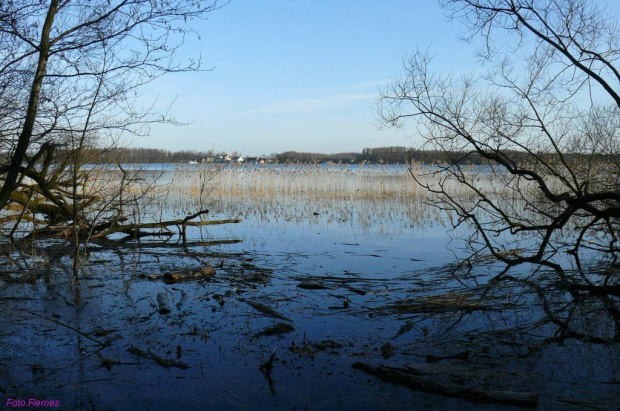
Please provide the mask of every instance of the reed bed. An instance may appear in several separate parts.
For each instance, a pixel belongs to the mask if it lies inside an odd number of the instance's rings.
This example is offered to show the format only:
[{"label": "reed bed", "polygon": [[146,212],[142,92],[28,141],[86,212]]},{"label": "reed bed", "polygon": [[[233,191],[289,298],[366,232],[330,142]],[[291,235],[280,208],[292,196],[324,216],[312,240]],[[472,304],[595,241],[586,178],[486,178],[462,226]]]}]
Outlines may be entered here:
[{"label": "reed bed", "polygon": [[244,166],[208,168],[201,173],[189,170],[177,171],[177,183],[175,189],[191,195],[199,195],[204,186],[204,178],[208,177],[208,194],[215,197],[274,197],[278,196],[293,197],[302,197],[318,199],[390,198],[408,198],[419,193],[419,189],[405,167],[371,166],[360,167],[340,166],[326,167],[322,165],[295,165],[291,166],[263,167]]},{"label": "reed bed", "polygon": [[[413,174],[420,183],[439,189],[439,185],[448,192],[468,202],[473,192],[454,179],[444,180],[449,174],[437,172],[439,168],[431,166],[413,165],[411,169],[403,165],[288,164],[284,165],[212,165],[182,166],[174,168],[165,165],[125,167],[125,174],[114,168],[94,167],[88,171],[88,186],[80,188],[80,194],[96,193],[108,202],[93,210],[101,219],[113,214],[121,207],[141,220],[147,220],[194,213],[198,210],[219,208],[235,214],[250,214],[253,207],[263,208],[287,219],[293,219],[295,214],[302,215],[317,213],[327,209],[336,210],[365,209],[371,212],[358,218],[361,223],[377,220],[379,215],[388,215],[394,210],[408,210],[412,221],[434,221],[443,219],[429,213],[425,203],[432,203],[438,199],[414,181]],[[511,187],[510,176],[498,174],[473,166],[465,169],[468,179],[484,191],[507,201],[520,200],[515,195],[524,192],[525,186]],[[355,219],[355,213],[343,213],[338,219]],[[520,207],[510,203],[510,207]]]},{"label": "reed bed", "polygon": [[[335,165],[313,164],[261,165],[249,165],[204,165],[188,167],[181,166],[175,169],[153,170],[136,170],[137,183],[127,190],[134,194],[141,193],[146,186],[153,195],[162,195],[166,197],[184,197],[217,199],[228,198],[304,198],[310,200],[326,200],[389,199],[409,200],[416,198],[428,199],[430,193],[414,181],[413,174],[420,183],[438,190],[441,182],[443,189],[453,195],[471,196],[471,190],[453,178],[446,179],[447,173],[437,173],[435,167],[415,165],[410,169],[403,165]],[[478,188],[485,192],[506,197],[518,191],[509,177],[483,171],[478,167],[465,168],[466,177]],[[520,189],[524,188],[522,183]]]},{"label": "reed bed", "polygon": [[[218,210],[240,216],[260,210],[287,220],[295,219],[295,215],[310,215],[327,210],[342,210],[338,219],[356,220],[355,213],[345,211],[364,209],[370,211],[357,217],[361,225],[375,223],[383,216],[396,212],[400,215],[404,211],[415,225],[421,221],[445,224],[445,213],[440,217],[428,204],[436,200],[431,193],[417,184],[412,177],[412,172],[422,184],[437,186],[445,174],[433,173],[437,170],[427,166],[414,166],[410,172],[408,167],[403,165],[362,165],[289,164],[285,165],[213,165],[185,166],[164,170],[143,170],[138,172],[138,185],[132,188],[138,194],[141,189],[148,186],[149,194],[142,197],[141,203],[148,208],[147,215],[159,208],[159,213],[191,214],[198,209]],[[510,198],[514,191],[504,184],[503,180],[491,173],[480,172],[480,168],[473,167],[465,170],[476,184],[494,194]],[[442,187],[466,200],[472,191],[455,181],[444,182]]]},{"label": "reed bed", "polygon": [[[472,194],[470,190],[454,178],[446,178],[447,174],[436,172],[437,168],[416,164],[409,168],[403,165],[336,165],[314,164],[266,165],[203,166],[192,169],[180,168],[174,172],[172,190],[193,196],[204,195],[206,190],[212,197],[301,197],[311,199],[377,199],[381,198],[408,199],[415,197],[428,198],[429,192],[414,181],[413,174],[420,183],[438,189],[441,181],[443,189],[451,194],[462,195]],[[507,175],[486,172],[477,166],[463,168],[466,178],[484,192],[497,194],[505,196],[515,192],[514,180]]]},{"label": "reed bed", "polygon": [[[446,174],[433,173],[438,169],[428,166],[414,166],[411,171],[407,166],[381,165],[333,165],[316,164],[310,165],[289,164],[285,165],[211,165],[170,167],[163,165],[144,168],[125,166],[125,175],[116,169],[93,167],[89,172],[88,186],[79,188],[82,194],[97,193],[104,201],[86,212],[100,221],[115,215],[122,208],[125,216],[129,216],[140,222],[163,220],[191,214],[207,209],[211,210],[210,215],[232,216],[248,219],[291,221],[315,216],[364,228],[373,226],[389,234],[396,228],[409,229],[420,226],[449,225],[450,214],[428,206],[438,200],[415,182],[412,173],[421,183],[436,186]],[[515,192],[501,175],[482,171],[478,166],[465,170],[475,184],[509,202],[508,207],[522,209],[523,205],[514,196]],[[472,191],[454,181],[443,182],[443,188],[467,201]]]}]

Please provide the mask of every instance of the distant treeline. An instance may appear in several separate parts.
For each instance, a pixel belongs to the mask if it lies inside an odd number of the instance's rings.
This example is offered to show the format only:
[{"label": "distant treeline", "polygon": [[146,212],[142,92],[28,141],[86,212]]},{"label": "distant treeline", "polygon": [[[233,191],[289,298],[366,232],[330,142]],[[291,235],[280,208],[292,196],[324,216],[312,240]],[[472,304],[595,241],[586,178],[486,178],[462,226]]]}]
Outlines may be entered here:
[{"label": "distant treeline", "polygon": [[[327,162],[349,164],[371,163],[382,164],[407,164],[413,161],[418,163],[435,164],[451,164],[457,162],[461,164],[476,164],[487,163],[478,156],[471,154],[465,157],[459,153],[448,153],[440,151],[423,151],[400,146],[390,147],[365,148],[360,152],[347,152],[331,154],[288,151],[277,154],[272,154],[270,160],[277,163],[323,163]],[[111,164],[119,162],[126,163],[173,163],[205,160],[228,156],[225,152],[185,150],[172,152],[167,150],[150,148],[116,148],[101,152],[85,153],[86,158],[92,158],[94,162],[102,164]],[[232,156],[237,157],[238,153],[234,152]]]},{"label": "distant treeline", "polygon": [[475,154],[470,154],[466,156],[462,153],[425,150],[420,150],[399,146],[392,146],[390,147],[364,148],[361,153],[354,152],[327,154],[288,151],[276,155],[274,160],[279,163],[293,162],[306,163],[321,163],[326,162],[358,164],[363,163],[386,164],[408,164],[412,162],[430,164],[484,164],[488,163],[479,156]]},{"label": "distant treeline", "polygon": [[[328,162],[347,164],[373,163],[378,164],[408,164],[412,162],[427,164],[489,164],[489,160],[485,160],[475,153],[449,152],[429,150],[418,150],[405,147],[397,146],[395,147],[363,148],[362,152],[350,152],[331,154],[288,151],[270,156],[269,161],[280,163],[324,163]],[[111,164],[119,162],[126,163],[169,163],[188,162],[194,160],[199,162],[203,160],[208,161],[218,157],[224,157],[228,154],[224,152],[186,150],[173,152],[161,149],[141,148],[117,148],[102,152],[85,153],[87,158],[94,159],[95,163]],[[503,154],[518,163],[526,160],[526,155],[517,151],[504,151]],[[582,155],[578,154],[567,154],[564,159],[579,160]],[[238,157],[239,153],[233,152],[232,157]],[[590,159],[592,156],[584,155]]]},{"label": "distant treeline", "polygon": [[186,150],[173,152],[161,149],[145,148],[116,148],[97,154],[95,162],[101,164],[110,164],[119,162],[126,163],[167,163],[188,162],[194,160],[199,160],[215,157],[219,155],[227,155],[224,153],[216,153],[212,150],[204,152],[202,151]]},{"label": "distant treeline", "polygon": [[[329,162],[349,164],[369,163],[378,164],[408,164],[412,162],[424,164],[436,164],[483,165],[496,164],[473,152],[465,152],[430,150],[420,150],[404,147],[397,146],[393,147],[366,148],[360,153],[353,152],[330,154],[299,152],[290,151],[275,155],[274,161],[280,163],[320,163]],[[573,162],[598,160],[596,161],[620,163],[620,158],[612,157],[602,154],[565,153],[563,157],[565,161]],[[501,155],[517,163],[522,163],[532,159],[526,153],[514,150],[504,150]],[[548,153],[537,153],[538,160],[553,162],[559,160],[556,154]]]},{"label": "distant treeline", "polygon": [[[351,152],[331,154],[288,151],[277,154],[272,154],[270,160],[277,163],[323,163],[327,162],[353,164],[366,163],[397,164],[406,164],[410,161],[429,163],[443,163],[450,162],[449,156],[440,152],[414,150],[404,147],[382,147],[378,148],[366,148],[359,152]],[[172,163],[207,160],[227,156],[226,152],[184,150],[175,152],[161,149],[147,148],[115,148],[100,152],[94,152],[90,155],[86,153],[86,157],[93,158],[95,163],[108,164],[120,162],[127,163]],[[236,158],[239,154],[235,152],[231,155]]]}]

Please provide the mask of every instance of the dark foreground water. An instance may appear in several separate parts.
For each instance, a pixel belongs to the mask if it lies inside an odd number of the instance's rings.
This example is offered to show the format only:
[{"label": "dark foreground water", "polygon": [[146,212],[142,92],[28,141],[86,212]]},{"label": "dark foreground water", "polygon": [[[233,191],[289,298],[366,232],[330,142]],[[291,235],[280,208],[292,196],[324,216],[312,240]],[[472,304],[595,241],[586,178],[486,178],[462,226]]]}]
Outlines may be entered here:
[{"label": "dark foreground water", "polygon": [[[458,265],[455,258],[461,256],[457,232],[447,233],[447,218],[419,202],[264,200],[214,202],[211,216],[241,216],[244,223],[191,231],[187,247],[156,243],[141,245],[92,244],[89,262],[80,281],[73,284],[66,249],[56,243],[38,246],[26,260],[6,264],[0,287],[0,407],[20,403],[13,400],[48,400],[64,409],[298,409],[518,409],[505,404],[466,401],[437,392],[433,387],[457,387],[478,392],[507,391],[536,396],[538,409],[617,409],[620,405],[620,361],[613,317],[615,299],[571,293],[557,286],[558,273],[521,266],[502,281],[488,282],[502,267],[482,258],[469,266]],[[405,368],[429,383],[414,390],[384,381],[353,367],[357,363]],[[207,266],[216,267],[212,278],[166,285],[160,275]],[[592,282],[615,277],[616,273],[594,266],[587,274]],[[168,315],[158,312],[157,294],[166,293],[172,310]],[[214,239],[241,239],[241,243],[206,246],[197,243]],[[561,273],[568,278],[583,273]]]}]

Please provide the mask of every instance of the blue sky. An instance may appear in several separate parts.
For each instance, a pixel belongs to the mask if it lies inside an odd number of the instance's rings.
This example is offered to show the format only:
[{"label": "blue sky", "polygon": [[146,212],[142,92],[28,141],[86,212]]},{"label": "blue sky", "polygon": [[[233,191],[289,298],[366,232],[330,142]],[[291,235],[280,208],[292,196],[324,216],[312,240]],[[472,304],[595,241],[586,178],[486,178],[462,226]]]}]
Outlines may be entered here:
[{"label": "blue sky", "polygon": [[192,38],[182,50],[185,56],[201,55],[204,68],[214,67],[212,71],[169,75],[151,84],[142,98],[156,100],[162,108],[174,101],[171,112],[178,120],[192,123],[185,126],[153,125],[150,136],[133,139],[132,145],[173,150],[192,149],[196,150],[237,151],[245,155],[260,155],[289,150],[319,152],[360,151],[364,148],[395,145],[408,146],[416,142],[412,130],[379,130],[376,126],[374,110],[379,88],[400,74],[403,56],[417,49],[430,49],[436,54],[435,67],[448,71],[469,71],[476,68],[473,54],[475,47],[458,40],[464,29],[459,22],[448,22],[435,0],[391,0],[384,2],[373,0],[233,0],[228,5],[212,13],[206,21],[193,23],[193,27],[200,35],[200,39]]}]

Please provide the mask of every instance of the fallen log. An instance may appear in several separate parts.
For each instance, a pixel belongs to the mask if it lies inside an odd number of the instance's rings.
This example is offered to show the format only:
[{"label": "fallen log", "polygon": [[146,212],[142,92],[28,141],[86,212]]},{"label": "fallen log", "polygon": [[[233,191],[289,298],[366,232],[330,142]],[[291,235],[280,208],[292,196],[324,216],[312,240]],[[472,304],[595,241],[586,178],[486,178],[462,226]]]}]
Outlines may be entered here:
[{"label": "fallen log", "polygon": [[246,303],[256,310],[267,316],[284,320],[292,322],[292,319],[287,317],[270,307],[262,303],[254,301],[244,299],[240,298],[239,300]]},{"label": "fallen log", "polygon": [[176,226],[179,230],[179,234],[185,238],[184,234],[186,226],[193,226],[197,227],[201,226],[239,223],[243,220],[239,219],[207,220],[205,221],[190,221],[190,220],[208,212],[207,209],[193,215],[185,217],[184,219],[169,220],[147,223],[114,224],[104,223],[96,226],[92,228],[91,239],[106,238],[111,235],[117,233],[123,233],[129,235],[147,229],[168,229],[168,227]]},{"label": "fallen log", "polygon": [[190,226],[198,226],[213,225],[234,224],[242,222],[242,220],[237,218],[235,219],[211,220],[209,220],[194,222],[188,221],[184,223],[185,225]]},{"label": "fallen log", "polygon": [[[107,239],[99,239],[96,244],[102,249],[104,248],[112,250],[116,250],[120,248],[133,250],[142,248],[157,249],[179,249],[179,244],[174,242],[151,242],[147,244],[132,242],[127,242],[126,239],[113,240]],[[225,240],[201,241],[197,241],[187,242],[183,247],[204,247],[225,244],[234,244],[243,242],[243,240],[237,239],[223,239]],[[183,251],[182,255],[197,256],[217,256],[217,253],[202,253]],[[1,246],[0,251],[2,251]]]},{"label": "fallen log", "polygon": [[213,267],[209,265],[205,265],[205,266],[194,269],[185,270],[177,272],[173,272],[165,273],[162,277],[162,279],[165,283],[170,284],[181,282],[190,281],[194,281],[202,279],[210,279],[215,275],[216,271]]},{"label": "fallen log", "polygon": [[468,387],[458,384],[452,384],[435,381],[421,376],[412,374],[409,370],[390,367],[381,365],[376,367],[362,362],[355,362],[352,367],[381,379],[385,381],[405,386],[413,390],[455,398],[457,398],[477,403],[490,403],[508,405],[531,408],[537,408],[539,399],[537,394],[530,393],[514,392],[510,391],[482,390]]}]

